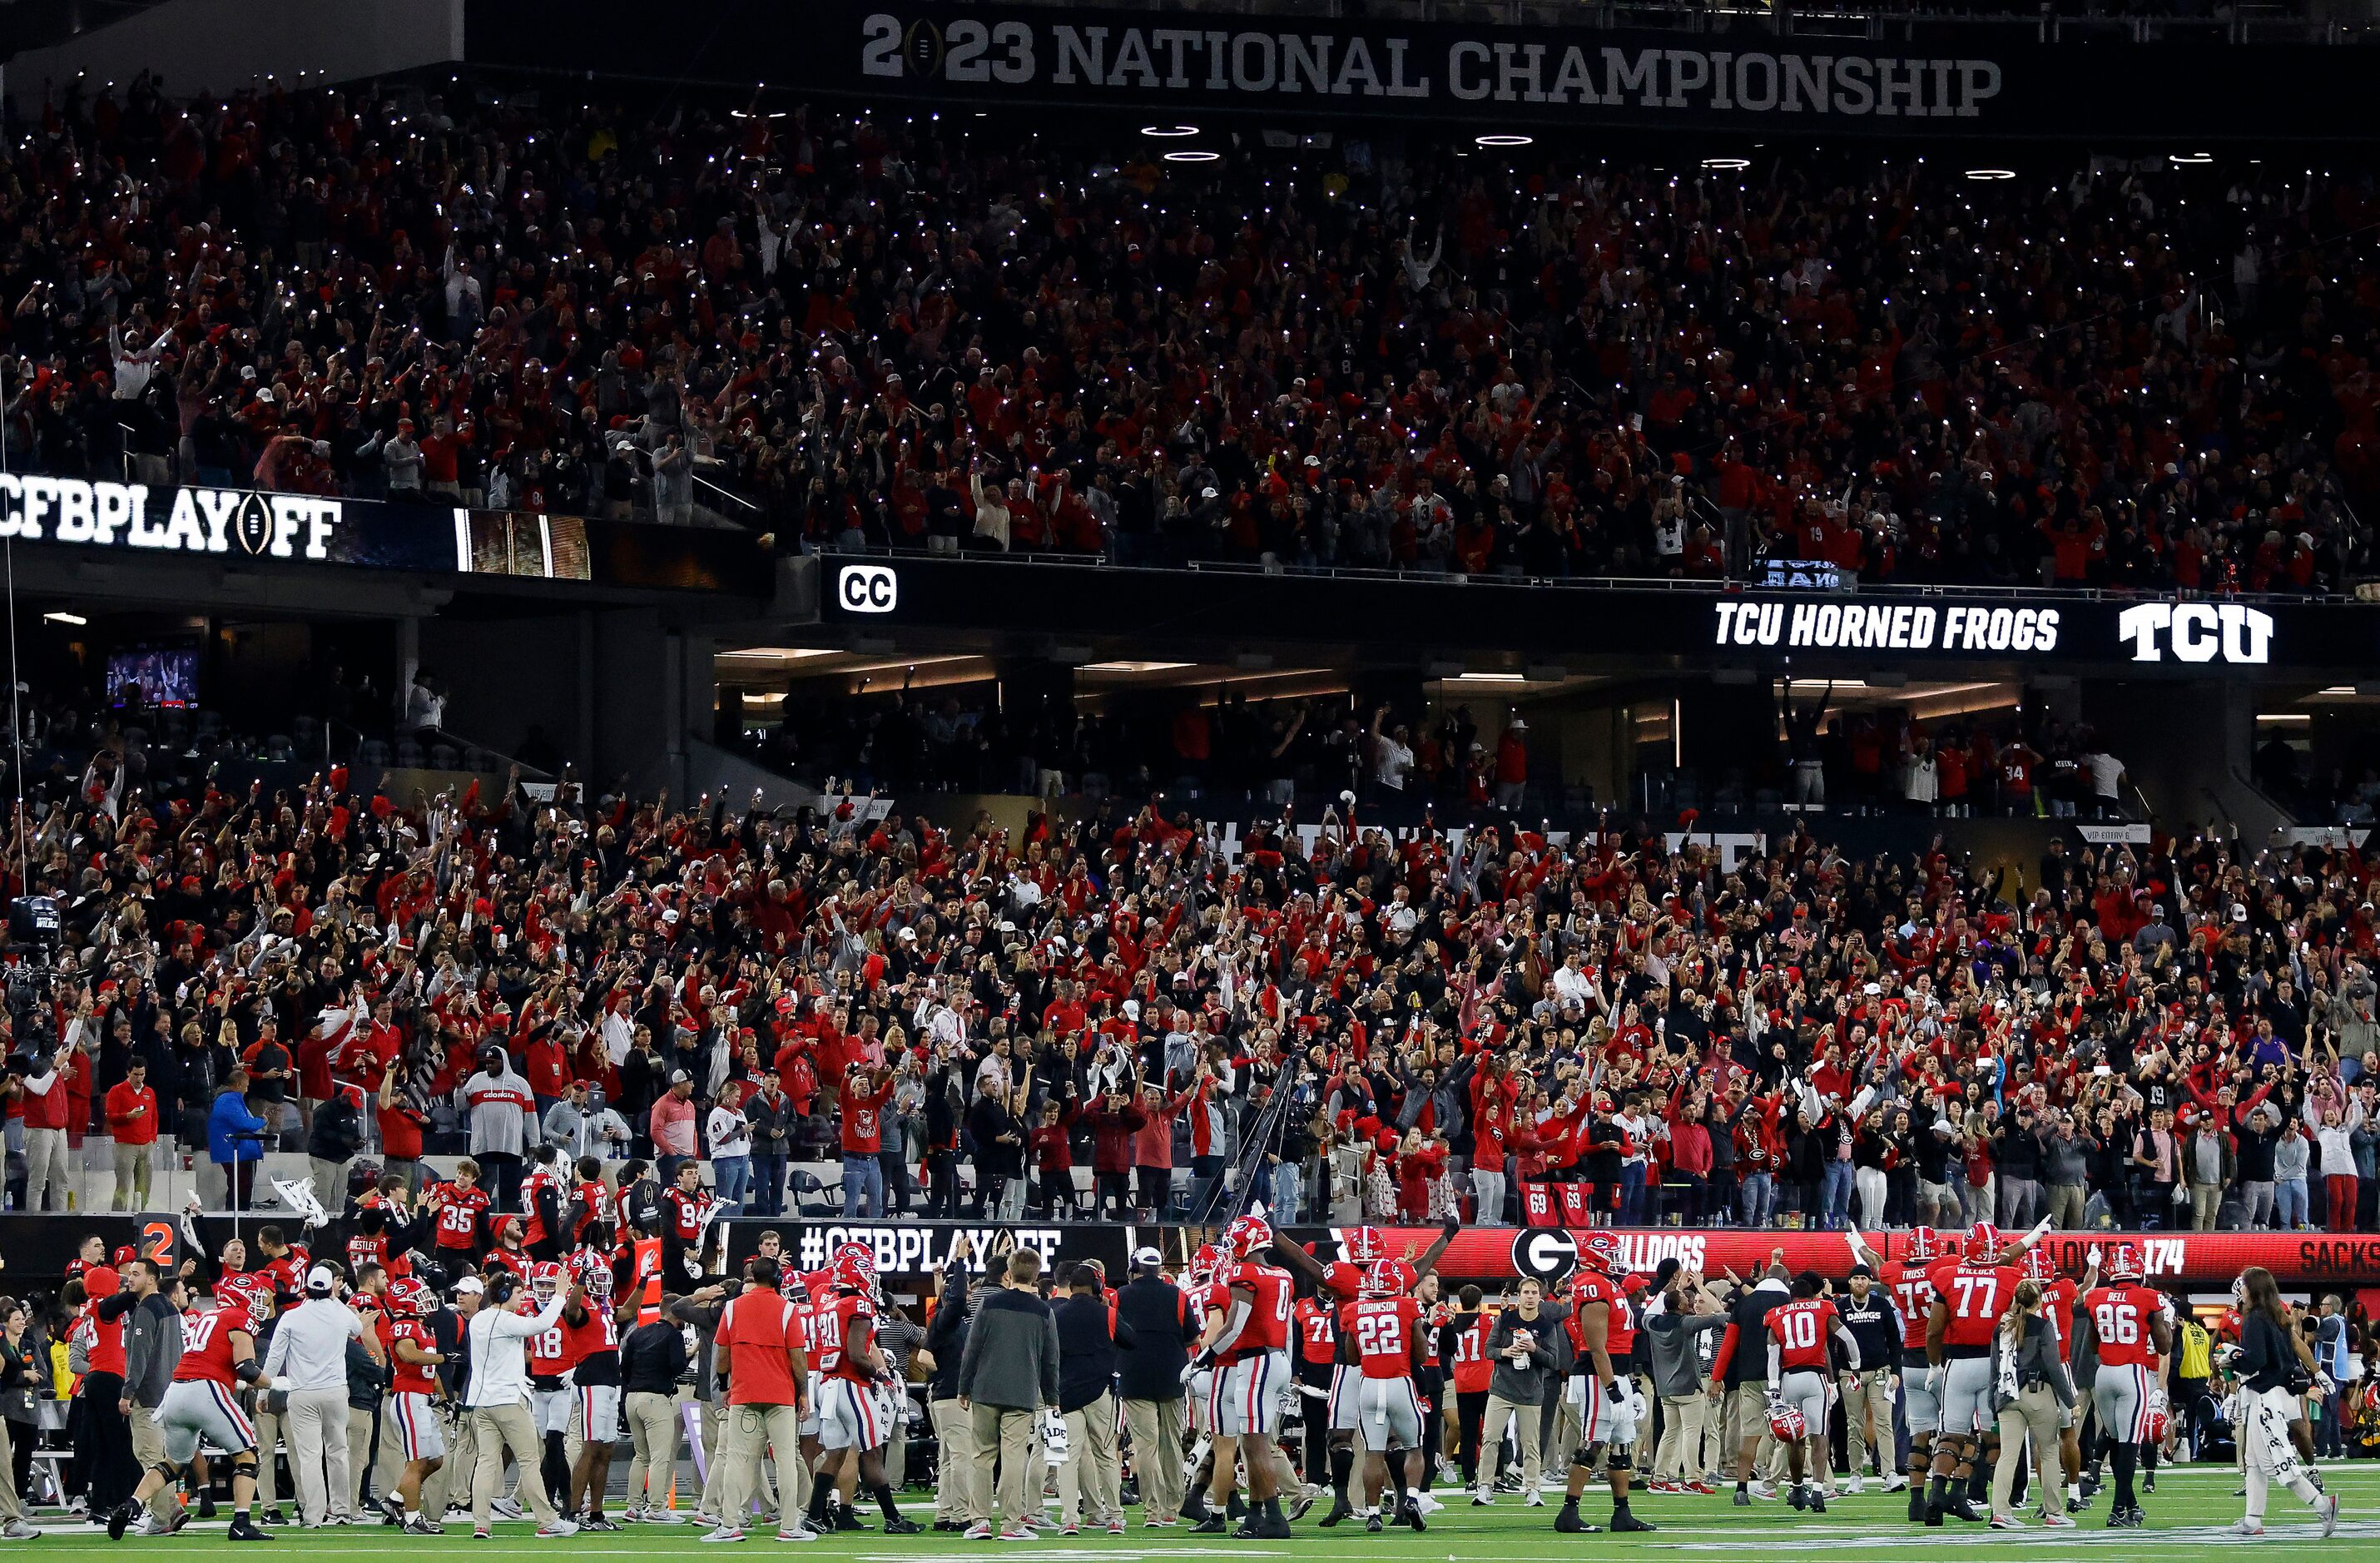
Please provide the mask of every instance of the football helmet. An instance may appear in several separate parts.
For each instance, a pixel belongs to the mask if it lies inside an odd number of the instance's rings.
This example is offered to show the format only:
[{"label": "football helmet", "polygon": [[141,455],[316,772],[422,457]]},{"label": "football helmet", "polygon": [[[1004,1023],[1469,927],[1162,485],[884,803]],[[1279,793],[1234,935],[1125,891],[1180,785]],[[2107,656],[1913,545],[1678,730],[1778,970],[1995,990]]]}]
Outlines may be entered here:
[{"label": "football helmet", "polygon": [[2117,1243],[2106,1260],[2106,1268],[2108,1280],[2119,1282],[2139,1282],[2145,1278],[2138,1246],[2129,1242]]},{"label": "football helmet", "polygon": [[1978,1221],[1965,1234],[1963,1252],[1964,1262],[1973,1265],[1990,1265],[1998,1263],[2006,1244],[2002,1232],[1995,1224]]},{"label": "football helmet", "polygon": [[1923,1264],[1931,1262],[1943,1256],[1943,1246],[1940,1234],[1928,1225],[1912,1228],[1904,1240],[1902,1256],[1906,1263]]},{"label": "football helmet", "polygon": [[1607,1230],[1597,1230],[1589,1233],[1578,1248],[1578,1259],[1581,1266],[1607,1275],[1622,1274],[1626,1268],[1621,1242],[1617,1235]]},{"label": "football helmet", "polygon": [[261,1329],[271,1321],[273,1312],[273,1294],[268,1285],[252,1275],[236,1274],[225,1278],[218,1288],[219,1295],[244,1305],[251,1329]]},{"label": "football helmet", "polygon": [[531,1294],[540,1310],[553,1300],[563,1290],[565,1283],[564,1270],[559,1264],[548,1261],[537,1263],[530,1268],[528,1278]]},{"label": "football helmet", "polygon": [[1244,1216],[1232,1222],[1226,1231],[1226,1244],[1234,1258],[1245,1261],[1271,1247],[1274,1236],[1271,1225],[1260,1217]]},{"label": "football helmet", "polygon": [[1343,1258],[1359,1265],[1369,1266],[1388,1257],[1387,1239],[1382,1231],[1375,1226],[1364,1225],[1348,1233],[1342,1243]]},{"label": "football helmet", "polygon": [[1803,1438],[1807,1434],[1806,1421],[1800,1408],[1779,1399],[1770,1401],[1767,1408],[1768,1423],[1772,1433],[1779,1440],[1788,1442]]},{"label": "football helmet", "polygon": [[2050,1283],[2058,1278],[2060,1271],[2057,1259],[2045,1248],[2036,1246],[2026,1251],[2022,1260],[2022,1272],[2025,1277],[2044,1285]]}]

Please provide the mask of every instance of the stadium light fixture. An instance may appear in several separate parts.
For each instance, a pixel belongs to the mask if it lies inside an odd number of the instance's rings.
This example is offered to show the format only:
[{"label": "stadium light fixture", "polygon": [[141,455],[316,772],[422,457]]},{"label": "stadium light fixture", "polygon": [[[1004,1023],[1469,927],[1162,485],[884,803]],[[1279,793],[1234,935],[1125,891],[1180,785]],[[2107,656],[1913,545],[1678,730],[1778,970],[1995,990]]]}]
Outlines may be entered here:
[{"label": "stadium light fixture", "polygon": [[1965,171],[1965,177],[1972,181],[2002,181],[2014,179],[2017,176],[2013,170],[1999,168],[1972,168]]},{"label": "stadium light fixture", "polygon": [[1198,127],[1184,125],[1148,125],[1141,127],[1140,132],[1143,136],[1157,139],[1172,139],[1194,136],[1198,133]]},{"label": "stadium light fixture", "polygon": [[1533,145],[1534,138],[1524,134],[1499,133],[1480,135],[1475,139],[1475,144],[1483,148],[1508,148]]},{"label": "stadium light fixture", "polygon": [[1526,683],[1525,675],[1520,672],[1465,672],[1456,675],[1454,682],[1482,684],[1514,685]]},{"label": "stadium light fixture", "polygon": [[1120,674],[1145,674],[1176,671],[1192,666],[1190,662],[1122,660],[1082,664],[1078,672]]},{"label": "stadium light fixture", "polygon": [[89,621],[84,615],[60,611],[44,613],[43,618],[46,622],[79,627],[86,626]]},{"label": "stadium light fixture", "polygon": [[2168,162],[2175,165],[2201,165],[2213,164],[2214,160],[2212,153],[2201,152],[2169,154]]},{"label": "stadium light fixture", "polygon": [[1740,171],[1750,168],[1751,161],[1747,158],[1728,156],[1724,157],[1708,157],[1701,160],[1701,168],[1713,171]]},{"label": "stadium light fixture", "polygon": [[1213,151],[1196,150],[1180,150],[1162,153],[1164,161],[1180,164],[1202,164],[1220,161],[1221,154]]}]

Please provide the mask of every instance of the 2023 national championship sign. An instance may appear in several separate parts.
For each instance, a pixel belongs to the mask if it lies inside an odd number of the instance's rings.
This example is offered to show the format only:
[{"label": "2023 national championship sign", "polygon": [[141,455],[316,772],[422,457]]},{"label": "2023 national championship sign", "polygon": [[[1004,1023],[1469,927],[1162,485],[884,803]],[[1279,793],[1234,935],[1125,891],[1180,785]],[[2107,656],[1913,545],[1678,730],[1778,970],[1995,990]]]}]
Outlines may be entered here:
[{"label": "2023 national championship sign", "polygon": [[2161,42],[2080,47],[2011,39],[2005,30],[1937,27],[1903,42],[1779,36],[1758,26],[1701,33],[1393,21],[1060,6],[889,4],[882,0],[714,0],[662,30],[622,0],[518,0],[468,11],[466,55],[473,63],[751,85],[887,101],[1262,115],[1270,126],[1351,120],[1451,119],[1488,128],[1581,127],[1944,136],[2165,138],[2370,138],[2375,118],[2356,109],[2363,50],[2313,45]]}]

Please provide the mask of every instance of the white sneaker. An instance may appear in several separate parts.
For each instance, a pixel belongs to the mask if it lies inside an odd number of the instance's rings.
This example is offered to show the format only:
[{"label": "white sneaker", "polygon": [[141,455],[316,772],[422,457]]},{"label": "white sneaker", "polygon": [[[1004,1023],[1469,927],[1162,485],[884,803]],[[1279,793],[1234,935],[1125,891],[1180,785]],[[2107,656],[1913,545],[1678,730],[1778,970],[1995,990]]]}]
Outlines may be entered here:
[{"label": "white sneaker", "polygon": [[[5,1527],[0,1527],[0,1539],[18,1540],[38,1539],[42,1532],[20,1517],[7,1522]],[[2335,1516],[2336,1504],[2334,1499],[2333,1511]]]},{"label": "white sneaker", "polygon": [[[2340,1507],[2340,1497],[2335,1494],[2323,1494],[2315,1508],[2322,1523],[2323,1535],[2326,1538],[2334,1534],[2338,1524]],[[13,1534],[15,1530],[13,1525],[8,1533]]]},{"label": "white sneaker", "polygon": [[1864,1477],[1860,1474],[1855,1473],[1849,1477],[1848,1481],[1840,1491],[1848,1496],[1861,1496],[1864,1492]]},{"label": "white sneaker", "polygon": [[1544,1495],[1541,1490],[1534,1487],[1529,1489],[1524,1500],[1525,1505],[1529,1507],[1543,1507],[1545,1502]]},{"label": "white sneaker", "polygon": [[1421,1512],[1426,1515],[1439,1512],[1444,1508],[1444,1503],[1428,1492],[1418,1492],[1414,1495]]},{"label": "white sneaker", "polygon": [[577,1534],[580,1528],[577,1521],[558,1518],[540,1525],[535,1533],[539,1539],[562,1539]]},{"label": "white sneaker", "polygon": [[1752,1496],[1762,1501],[1774,1501],[1777,1496],[1777,1491],[1773,1484],[1764,1481],[1755,1481],[1749,1483],[1749,1490]]},{"label": "white sneaker", "polygon": [[745,1533],[739,1529],[722,1524],[706,1533],[698,1539],[705,1544],[729,1544],[739,1543],[745,1540]]},{"label": "white sneaker", "polygon": [[2053,1529],[2069,1529],[2077,1528],[2077,1523],[2070,1515],[2062,1512],[2044,1513],[2042,1517],[2042,1522],[2046,1527]]},{"label": "white sneaker", "polygon": [[1492,1506],[1495,1496],[1490,1487],[1483,1485],[1473,1494],[1472,1504],[1475,1507]]},{"label": "white sneaker", "polygon": [[496,1519],[517,1520],[523,1517],[523,1508],[517,1500],[507,1497],[499,1497],[492,1500],[491,1508]]},{"label": "white sneaker", "polygon": [[820,1533],[811,1529],[804,1522],[789,1528],[780,1528],[775,1533],[775,1539],[781,1543],[812,1543],[820,1540]]},{"label": "white sneaker", "polygon": [[1906,1491],[1910,1485],[1905,1474],[1897,1473],[1885,1480],[1882,1491],[1887,1494],[1893,1494]]},{"label": "white sneaker", "polygon": [[963,1534],[963,1539],[975,1541],[993,1539],[997,1533],[993,1526],[989,1521],[976,1521]]},{"label": "white sneaker", "polygon": [[665,1508],[648,1508],[639,1515],[639,1520],[644,1523],[675,1526],[687,1523],[686,1517],[680,1512]]},{"label": "white sneaker", "polygon": [[2264,1533],[2264,1528],[2261,1522],[2243,1518],[2226,1533],[2246,1537],[2258,1537]]}]

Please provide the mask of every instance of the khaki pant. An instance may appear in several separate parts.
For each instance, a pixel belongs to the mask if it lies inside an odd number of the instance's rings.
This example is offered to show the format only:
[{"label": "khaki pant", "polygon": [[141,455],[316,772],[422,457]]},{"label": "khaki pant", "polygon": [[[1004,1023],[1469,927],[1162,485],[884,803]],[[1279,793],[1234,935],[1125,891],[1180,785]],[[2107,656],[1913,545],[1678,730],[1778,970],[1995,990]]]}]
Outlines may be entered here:
[{"label": "khaki pant", "polygon": [[490,1525],[491,1507],[501,1483],[504,1455],[508,1448],[517,1465],[517,1497],[541,1525],[560,1518],[539,1473],[542,1447],[525,1402],[476,1408],[468,1415],[473,1428],[476,1460],[471,1484],[471,1506],[475,1529]]},{"label": "khaki pant", "polygon": [[256,1500],[259,1509],[270,1509],[278,1507],[277,1453],[285,1432],[286,1416],[262,1410],[262,1399],[259,1396],[259,1408],[251,1423],[258,1443],[259,1468],[257,1477]]},{"label": "khaki pant", "polygon": [[1763,1480],[1773,1484],[1786,1481],[1790,1475],[1790,1454],[1768,1429],[1765,1381],[1748,1381],[1736,1387],[1729,1397],[1730,1434],[1722,1450],[1726,1458],[1740,1467],[1742,1443],[1748,1437],[1757,1437],[1753,1472],[1735,1471],[1736,1481]]},{"label": "khaki pant", "polygon": [[[68,1164],[68,1138],[66,1130],[35,1128],[27,1131],[25,1153],[27,1170],[24,1210],[40,1211],[47,1207],[62,1212],[69,1208],[74,1192],[74,1179]],[[51,1204],[45,1206],[45,1195]]]},{"label": "khaki pant", "polygon": [[[2222,1192],[2219,1184],[2192,1184],[2189,1188],[2192,1230],[2215,1231]],[[29,1194],[28,1208],[32,1208]]]},{"label": "khaki pant", "polygon": [[2059,1405],[2052,1390],[2046,1384],[2024,1387],[2016,1401],[2000,1412],[1998,1420],[2000,1445],[1991,1482],[1993,1516],[2009,1516],[2016,1475],[2030,1433],[2035,1456],[2034,1494],[2050,1513],[2065,1513],[2065,1497],[2060,1449]]},{"label": "khaki pant", "polygon": [[1541,1432],[1543,1411],[1539,1405],[1521,1405],[1490,1393],[1483,1415],[1481,1468],[1483,1478],[1493,1466],[1492,1451],[1501,1443],[1508,1422],[1513,1425],[1522,1459],[1522,1484],[1524,1493],[1536,1490],[1541,1485],[1542,1471]]},{"label": "khaki pant", "polygon": [[[1843,1395],[1850,1475],[1862,1475],[1869,1451],[1875,1452],[1878,1472],[1888,1479],[1894,1472],[1896,1443],[1893,1428],[1891,1387],[1896,1372],[1890,1366],[1863,1370]],[[1874,1439],[1869,1438],[1866,1424],[1873,1418],[1876,1429]]]},{"label": "khaki pant", "polygon": [[629,1508],[667,1508],[676,1465],[681,1402],[674,1397],[643,1390],[625,1396],[625,1412],[633,1448],[625,1500]]},{"label": "khaki pant", "polygon": [[114,1211],[138,1211],[146,1209],[150,1195],[153,1144],[130,1145],[118,1141],[114,1143],[113,1154],[115,1183],[111,1206]]},{"label": "khaki pant", "polygon": [[353,1517],[348,1506],[351,1479],[347,1397],[344,1388],[309,1389],[291,1391],[286,1416],[294,1484],[297,1488],[298,1505],[306,1525],[320,1525],[333,1513]]},{"label": "khaki pant", "polygon": [[1060,1524],[1077,1522],[1086,1508],[1093,1524],[1122,1519],[1117,1439],[1117,1405],[1111,1392],[1104,1392],[1087,1405],[1062,1416],[1067,1435],[1067,1456],[1058,1473]]},{"label": "khaki pant", "polygon": [[750,1511],[764,1454],[773,1454],[779,1484],[784,1496],[780,1523],[789,1522],[796,1516],[795,1494],[799,1491],[802,1462],[799,1433],[800,1414],[794,1405],[730,1405],[723,1409],[718,1460],[722,1474],[721,1523],[741,1531],[752,1521]]},{"label": "khaki pant", "polygon": [[[157,1423],[154,1411],[136,1403],[128,1419],[136,1470],[144,1474],[164,1460],[165,1436]],[[148,1507],[152,1515],[161,1521],[170,1521],[180,1506],[171,1485],[162,1487],[152,1497]],[[11,1516],[4,1510],[0,1510],[0,1523]],[[0,1445],[0,1458],[9,1452]],[[6,1473],[13,1484],[13,1470]]]},{"label": "khaki pant", "polygon": [[[705,1482],[698,1511],[698,1517],[717,1523],[723,1515],[724,1474],[720,1453],[726,1405],[715,1399],[704,1400],[701,1419],[706,1465]],[[758,1471],[758,1496],[765,1514],[774,1516],[780,1508],[777,1484],[765,1465]],[[807,1502],[807,1479],[797,1484],[795,1509]],[[803,1471],[799,1459],[793,1462],[797,1473]]]},{"label": "khaki pant", "polygon": [[376,1411],[349,1408],[347,1427],[348,1446],[351,1452],[350,1472],[346,1490],[346,1512],[359,1517],[363,1512],[363,1493],[368,1478],[374,1498],[384,1498],[394,1492],[395,1479],[389,1472],[402,1470],[402,1454],[393,1467],[383,1463],[390,1441],[383,1434],[395,1424],[394,1414],[382,1416]]},{"label": "khaki pant", "polygon": [[1145,1514],[1152,1519],[1177,1520],[1184,1496],[1184,1404],[1179,1399],[1161,1400],[1125,1399],[1122,1404],[1135,1452],[1135,1463]]},{"label": "khaki pant", "polygon": [[980,1507],[974,1495],[975,1458],[972,1418],[953,1397],[930,1400],[928,1405],[939,1444],[935,1519],[939,1521],[970,1523]]},{"label": "khaki pant", "polygon": [[[1003,1516],[1009,1525],[1029,1525],[1038,1521],[1043,1464],[1034,1456],[1036,1412],[973,1402],[970,1412],[975,1475],[970,1486],[976,1508],[970,1520],[975,1522],[991,1522]],[[998,1466],[996,1495],[1002,1516],[992,1513],[995,1461]]]},{"label": "khaki pant", "polygon": [[1706,1395],[1663,1396],[1664,1425],[1657,1449],[1653,1471],[1654,1479],[1684,1482],[1699,1481],[1706,1469],[1702,1462],[1709,1403]]},{"label": "khaki pant", "polygon": [[[12,1434],[6,1421],[0,1419],[0,1524],[13,1523],[21,1520],[23,1516],[21,1502],[15,1484],[13,1452],[10,1441]],[[27,1436],[33,1436],[30,1429]]]},{"label": "khaki pant", "polygon": [[445,1427],[447,1452],[438,1470],[425,1479],[421,1492],[421,1511],[435,1520],[453,1508],[468,1509],[477,1465],[477,1428],[473,1418],[467,1412],[452,1412],[448,1404],[442,1401],[440,1414],[446,1419]]}]

